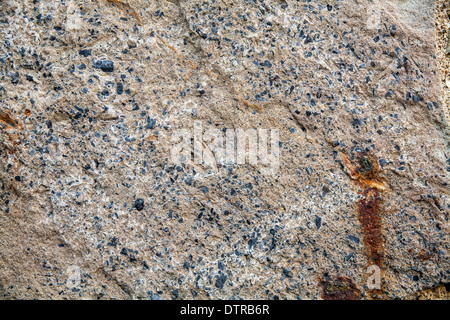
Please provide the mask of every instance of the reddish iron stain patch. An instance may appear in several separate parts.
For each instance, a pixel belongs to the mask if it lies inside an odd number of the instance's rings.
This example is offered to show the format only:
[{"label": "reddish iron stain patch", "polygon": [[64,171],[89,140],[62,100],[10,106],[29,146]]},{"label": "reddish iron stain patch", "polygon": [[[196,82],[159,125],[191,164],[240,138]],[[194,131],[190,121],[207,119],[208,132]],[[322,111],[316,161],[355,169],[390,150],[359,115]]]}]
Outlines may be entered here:
[{"label": "reddish iron stain patch", "polygon": [[16,120],[13,119],[9,114],[5,113],[0,113],[0,122],[2,122],[10,126],[15,127],[17,124]]},{"label": "reddish iron stain patch", "polygon": [[359,219],[364,232],[364,243],[369,253],[369,265],[374,264],[381,267],[383,259],[382,239],[380,209],[380,196],[378,190],[374,188],[368,188],[363,191],[363,198],[358,203]]},{"label": "reddish iron stain patch", "polygon": [[422,249],[418,254],[418,258],[423,261],[427,261],[430,260],[431,256],[431,254],[427,252],[424,252]]},{"label": "reddish iron stain patch", "polygon": [[17,145],[19,144],[21,139],[20,136],[23,131],[22,125],[19,121],[15,119],[8,113],[0,112],[0,134],[4,135],[4,141],[0,144],[0,148],[6,150],[10,154],[14,154],[16,150]]},{"label": "reddish iron stain patch", "polygon": [[371,154],[363,152],[358,154],[354,163],[349,160],[344,154],[341,154],[348,169],[349,169],[351,178],[362,190],[360,193],[362,198],[358,203],[358,217],[362,227],[364,235],[364,243],[368,253],[368,259],[369,265],[375,264],[381,268],[384,256],[383,249],[383,243],[382,224],[380,210],[381,198],[380,193],[386,190],[387,188],[383,179],[379,177],[379,168],[377,159]]},{"label": "reddish iron stain patch", "polygon": [[360,296],[360,292],[350,278],[339,276],[337,278],[324,280],[321,279],[319,283],[322,288],[322,298],[325,300],[356,300]]}]

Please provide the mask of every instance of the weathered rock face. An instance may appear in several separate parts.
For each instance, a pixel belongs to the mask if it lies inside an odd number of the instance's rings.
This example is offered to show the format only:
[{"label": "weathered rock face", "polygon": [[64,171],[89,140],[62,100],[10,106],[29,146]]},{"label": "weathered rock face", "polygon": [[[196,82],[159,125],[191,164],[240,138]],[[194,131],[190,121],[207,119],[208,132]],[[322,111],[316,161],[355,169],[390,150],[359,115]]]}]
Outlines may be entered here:
[{"label": "weathered rock face", "polygon": [[[435,49],[432,1],[335,1],[194,1],[83,1],[8,1],[1,1],[0,168],[0,285],[1,298],[43,298],[246,299],[341,299],[404,298],[421,289],[449,282],[449,186],[450,156]],[[279,164],[269,175],[259,163],[209,164],[194,160],[181,164],[173,162],[174,134],[180,132],[189,139],[199,132],[204,134],[211,128],[225,134],[235,129],[279,129]],[[208,141],[193,143],[208,152]],[[380,287],[375,286],[378,269],[380,273]]]}]

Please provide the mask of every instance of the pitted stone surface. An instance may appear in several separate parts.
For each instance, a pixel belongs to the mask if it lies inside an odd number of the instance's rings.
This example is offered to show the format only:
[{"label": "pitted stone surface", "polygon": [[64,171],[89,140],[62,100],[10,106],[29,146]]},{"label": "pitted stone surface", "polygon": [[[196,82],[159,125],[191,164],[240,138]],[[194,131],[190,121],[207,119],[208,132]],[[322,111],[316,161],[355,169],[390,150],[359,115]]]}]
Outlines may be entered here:
[{"label": "pitted stone surface", "polygon": [[[0,112],[0,291],[2,299],[239,299],[322,299],[324,283],[349,283],[358,290],[358,298],[404,298],[421,289],[449,282],[449,186],[450,156],[434,34],[433,1],[304,0],[300,1],[180,1],[83,1],[8,1],[0,1]],[[206,129],[280,129],[280,166],[275,175],[263,175],[260,167],[247,164],[211,167],[193,163],[182,166],[171,163],[172,133],[179,128],[193,129],[196,120]],[[387,185],[380,198],[384,259],[381,267],[382,289],[373,296],[367,286],[368,253],[357,207],[363,195],[345,159],[353,163],[366,152],[374,156],[379,166],[379,176]],[[374,29],[371,13],[381,9],[380,20]]]}]

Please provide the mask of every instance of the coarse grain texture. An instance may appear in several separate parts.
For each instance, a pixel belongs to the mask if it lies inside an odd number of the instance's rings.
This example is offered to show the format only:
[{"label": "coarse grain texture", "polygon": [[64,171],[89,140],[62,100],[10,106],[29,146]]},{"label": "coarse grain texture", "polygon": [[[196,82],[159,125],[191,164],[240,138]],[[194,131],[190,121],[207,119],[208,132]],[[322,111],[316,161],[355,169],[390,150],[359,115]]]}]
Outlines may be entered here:
[{"label": "coarse grain texture", "polygon": [[[450,153],[440,68],[445,70],[444,40],[432,17],[437,4],[431,0],[368,1],[364,0],[273,0],[237,1],[163,0],[93,1],[7,0],[0,3],[0,299],[403,299],[429,296],[426,290],[447,290],[450,281],[449,222],[449,193]],[[187,138],[200,124],[203,132],[213,128],[223,133],[236,129],[279,129],[280,158],[278,171],[266,175],[263,164],[172,163],[173,135],[180,128]],[[368,290],[368,264],[381,265],[381,293]]]},{"label": "coarse grain texture", "polygon": [[437,39],[437,55],[440,67],[443,91],[443,100],[444,102],[447,124],[450,124],[450,50],[450,5],[449,1],[441,0],[436,0],[436,6],[435,15]]}]

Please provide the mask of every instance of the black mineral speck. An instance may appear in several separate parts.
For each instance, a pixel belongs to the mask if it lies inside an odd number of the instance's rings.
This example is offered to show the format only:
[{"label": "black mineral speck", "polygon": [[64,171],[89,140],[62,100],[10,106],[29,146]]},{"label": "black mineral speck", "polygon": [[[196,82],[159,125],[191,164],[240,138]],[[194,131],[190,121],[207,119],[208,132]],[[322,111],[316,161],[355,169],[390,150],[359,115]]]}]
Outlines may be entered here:
[{"label": "black mineral speck", "polygon": [[92,51],[90,50],[92,49],[81,49],[83,50],[79,50],[79,55],[86,57],[90,56]]},{"label": "black mineral speck", "polygon": [[318,230],[319,228],[320,230],[321,224],[321,219],[322,221],[321,217],[317,216],[315,218],[315,224]]},{"label": "black mineral speck", "polygon": [[217,288],[222,289],[223,289],[224,285],[226,281],[227,277],[226,275],[222,273],[216,280],[215,285]]},{"label": "black mineral speck", "polygon": [[144,200],[140,198],[136,200],[134,206],[137,209],[135,210],[142,211],[144,208]]},{"label": "black mineral speck", "polygon": [[154,129],[156,124],[156,119],[151,119],[149,116],[147,119],[147,124],[145,128],[148,129]]},{"label": "black mineral speck", "polygon": [[207,193],[208,193],[209,189],[208,187],[203,186],[199,188],[202,192]]},{"label": "black mineral speck", "polygon": [[120,81],[119,84],[118,82],[116,88],[116,92],[119,96],[120,95],[123,93],[123,85]]},{"label": "black mineral speck", "polygon": [[267,60],[265,60],[263,64],[265,67],[271,68],[272,66],[272,64]]},{"label": "black mineral speck", "polygon": [[293,276],[291,271],[288,269],[283,269],[282,273],[283,275],[284,276],[288,278],[291,278]]},{"label": "black mineral speck", "polygon": [[311,35],[307,35],[305,40],[304,43],[305,44],[311,43],[313,41],[311,37],[309,36]]},{"label": "black mineral speck", "polygon": [[349,239],[356,243],[359,243],[359,238],[356,238],[358,237],[352,235],[348,235],[348,239]]},{"label": "black mineral speck", "polygon": [[114,62],[109,60],[101,60],[103,61],[98,61],[94,62],[94,68],[99,69],[100,69],[105,72],[113,72],[114,70]]}]

